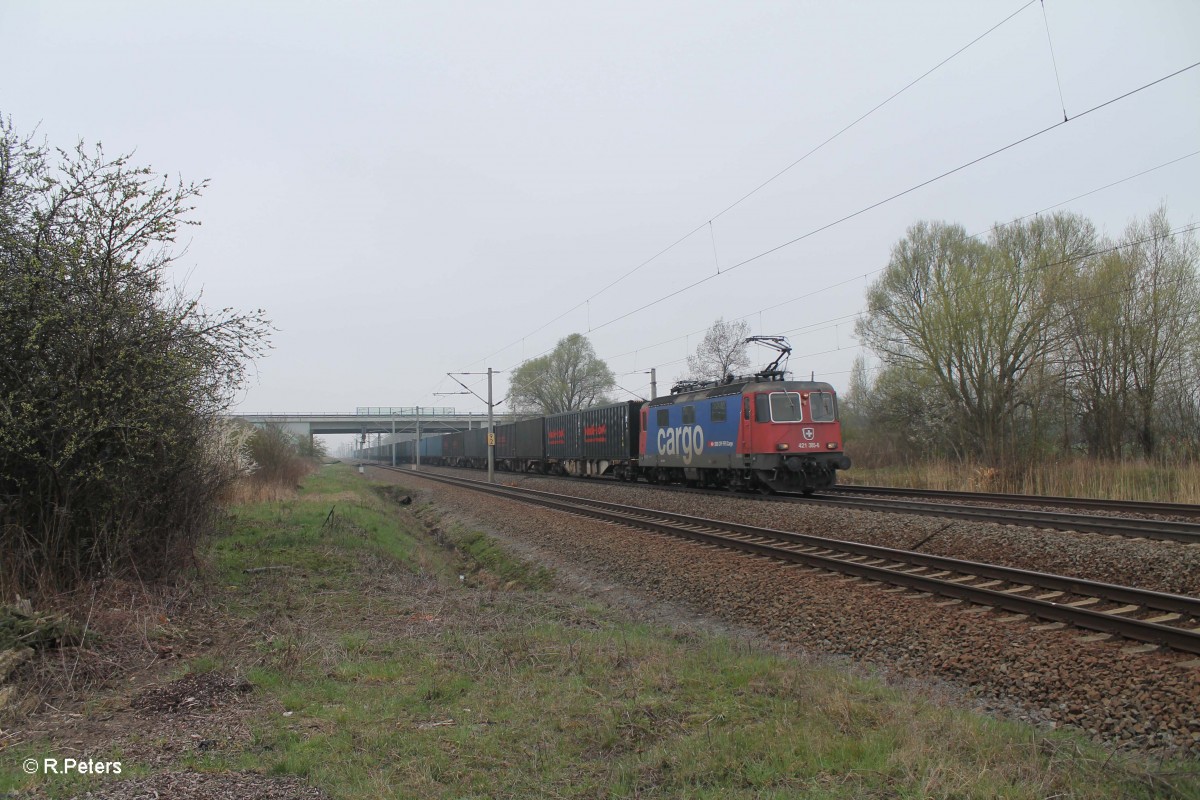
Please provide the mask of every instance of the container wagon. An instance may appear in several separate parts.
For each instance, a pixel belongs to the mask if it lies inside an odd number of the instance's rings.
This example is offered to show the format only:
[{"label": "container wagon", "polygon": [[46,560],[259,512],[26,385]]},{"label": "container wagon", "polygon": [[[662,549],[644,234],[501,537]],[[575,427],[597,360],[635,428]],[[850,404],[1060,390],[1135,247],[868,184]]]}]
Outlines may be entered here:
[{"label": "container wagon", "polygon": [[495,459],[497,469],[519,472],[544,472],[546,456],[545,449],[545,428],[543,419],[539,417],[500,425],[495,428],[496,436]]},{"label": "container wagon", "polygon": [[609,474],[622,480],[635,479],[638,461],[638,450],[640,430],[640,401],[628,401],[622,403],[553,415],[545,418],[546,459],[548,470],[555,473],[577,476],[599,476]]}]

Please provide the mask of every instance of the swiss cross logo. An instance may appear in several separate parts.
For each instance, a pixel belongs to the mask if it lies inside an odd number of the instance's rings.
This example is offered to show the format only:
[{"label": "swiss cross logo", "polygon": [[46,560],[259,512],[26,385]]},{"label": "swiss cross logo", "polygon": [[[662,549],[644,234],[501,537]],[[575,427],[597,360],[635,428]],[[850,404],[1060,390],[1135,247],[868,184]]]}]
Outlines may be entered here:
[{"label": "swiss cross logo", "polygon": [[815,436],[815,432],[813,428],[809,427],[806,427],[802,430],[805,441],[812,441]]}]

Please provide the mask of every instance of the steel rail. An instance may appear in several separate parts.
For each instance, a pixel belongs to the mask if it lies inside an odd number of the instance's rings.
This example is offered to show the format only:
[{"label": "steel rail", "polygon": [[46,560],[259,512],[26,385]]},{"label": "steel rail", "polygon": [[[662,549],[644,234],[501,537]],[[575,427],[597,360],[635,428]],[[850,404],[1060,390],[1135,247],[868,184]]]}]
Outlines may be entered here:
[{"label": "steel rail", "polygon": [[[810,496],[794,494],[755,495],[747,494],[731,494],[727,491],[667,485],[648,485],[656,490],[736,497],[745,500],[834,506],[889,513],[903,513],[1059,530],[1192,544],[1200,544],[1200,523],[1111,516],[1102,516],[999,507],[977,506],[883,498],[853,498],[820,493]],[[557,480],[596,480],[561,476],[533,475]],[[531,477],[524,473],[512,473],[516,476]],[[840,492],[845,486],[832,487]]]},{"label": "steel rail", "polygon": [[[686,538],[788,562],[797,563],[1054,621],[1200,655],[1200,630],[1162,624],[1161,616],[1155,621],[1132,618],[1049,599],[1067,594],[1109,601],[1195,620],[1200,617],[1200,599],[1074,578],[764,528],[527,489],[497,485],[464,478],[400,470],[420,477],[570,513]],[[961,579],[945,579],[953,574],[1048,590],[1054,594],[1028,598],[1015,591],[968,585]],[[784,542],[804,549],[770,545],[768,541]],[[920,574],[927,569],[940,570],[932,575]],[[848,558],[878,559],[873,563]]]},{"label": "steel rail", "polygon": [[904,513],[981,521],[1069,531],[1089,532],[1133,538],[1142,538],[1178,542],[1187,544],[1200,543],[1200,524],[1165,520],[1104,516],[1094,516],[1060,512],[981,506],[975,506],[883,498],[849,498],[820,494],[809,497],[787,496],[790,502],[851,508],[892,513]]},{"label": "steel rail", "polygon": [[1085,508],[1200,518],[1200,505],[1180,503],[1068,497],[1064,496],[1018,494],[873,486],[853,484],[839,484],[829,490],[837,493],[890,495],[1021,504],[1048,507],[1066,507]]}]

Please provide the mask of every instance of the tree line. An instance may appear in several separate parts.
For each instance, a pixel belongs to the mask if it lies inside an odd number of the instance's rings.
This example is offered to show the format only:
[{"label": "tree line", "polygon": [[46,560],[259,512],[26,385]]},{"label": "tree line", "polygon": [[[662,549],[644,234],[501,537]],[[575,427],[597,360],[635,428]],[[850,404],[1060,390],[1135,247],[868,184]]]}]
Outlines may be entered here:
[{"label": "tree line", "polygon": [[[591,342],[583,334],[573,333],[559,340],[554,349],[545,355],[526,360],[513,371],[507,401],[516,413],[548,415],[616,402],[613,390],[619,388],[614,375],[605,361],[597,356]],[[751,367],[746,341],[750,326],[742,320],[727,321],[719,317],[706,331],[695,352],[687,357],[687,370],[676,380],[719,381],[731,374],[742,374]],[[640,396],[623,389],[628,395]]]},{"label": "tree line", "polygon": [[885,271],[869,288],[866,311],[857,325],[858,338],[882,363],[874,372],[859,358],[842,408],[849,435],[862,454],[885,460],[931,457],[970,459],[996,464],[1017,464],[1046,456],[1080,454],[1109,459],[1128,457],[1197,459],[1200,455],[1200,254],[1192,226],[1172,226],[1164,207],[1135,220],[1115,239],[1100,235],[1091,221],[1081,215],[1061,212],[996,227],[983,239],[970,236],[959,223],[918,221],[893,248]]}]

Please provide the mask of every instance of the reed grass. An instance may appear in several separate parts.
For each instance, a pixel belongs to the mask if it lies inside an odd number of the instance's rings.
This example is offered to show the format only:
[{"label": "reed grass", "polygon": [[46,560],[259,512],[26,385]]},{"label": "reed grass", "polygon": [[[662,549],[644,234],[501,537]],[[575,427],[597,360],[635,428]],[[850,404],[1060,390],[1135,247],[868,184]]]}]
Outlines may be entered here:
[{"label": "reed grass", "polygon": [[1141,460],[1111,461],[1087,458],[1046,461],[1022,467],[998,468],[967,462],[941,460],[874,468],[855,467],[840,476],[841,482],[848,484],[877,485],[929,489],[996,492],[1200,504],[1200,463],[1158,463]]}]

